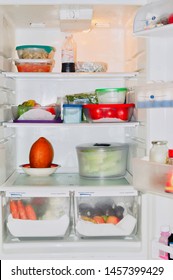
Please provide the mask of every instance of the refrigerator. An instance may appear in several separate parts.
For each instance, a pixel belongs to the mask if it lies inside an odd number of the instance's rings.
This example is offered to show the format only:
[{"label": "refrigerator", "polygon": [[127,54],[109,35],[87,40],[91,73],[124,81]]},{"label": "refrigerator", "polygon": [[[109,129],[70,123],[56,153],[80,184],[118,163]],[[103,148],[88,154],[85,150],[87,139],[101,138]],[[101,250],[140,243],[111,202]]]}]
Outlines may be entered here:
[{"label": "refrigerator", "polygon": [[[173,57],[172,53],[173,43],[172,35],[173,25],[165,20],[173,10],[173,1],[121,0],[60,1],[56,0],[19,1],[0,0],[0,164],[0,259],[84,259],[93,259],[159,260],[159,250],[173,254],[173,248],[159,243],[161,226],[168,225],[173,228],[173,194],[165,191],[165,187],[173,166],[149,161],[149,153],[152,141],[161,140],[167,141],[169,149],[173,148],[172,120],[173,116],[173,76],[172,69]],[[29,122],[13,122],[12,108],[28,100],[34,100],[43,106],[58,103],[63,114],[62,104],[66,95],[92,93],[99,88],[128,88],[126,104],[135,104],[130,121],[108,122],[89,122],[83,121],[79,123]],[[82,176],[79,172],[80,165],[76,147],[89,143],[108,146],[112,143],[120,143],[128,147],[125,172],[122,177],[97,178]],[[54,56],[54,66],[51,72],[18,72],[15,62],[18,58],[15,46],[21,45],[50,45],[56,49]],[[40,137],[44,137],[52,144],[54,152],[53,163],[59,166],[53,174],[45,176],[31,176],[25,173],[23,165],[29,163],[29,154],[31,147]],[[77,47],[77,61],[106,62],[107,72],[61,72],[61,50],[66,34],[72,34]],[[123,217],[117,225],[92,223],[88,214],[101,208],[110,201],[114,206],[123,211]],[[34,208],[37,215],[36,219],[13,218],[11,210],[15,203]],[[92,158],[91,163],[100,167],[101,163]],[[110,163],[109,171],[113,168]]]}]

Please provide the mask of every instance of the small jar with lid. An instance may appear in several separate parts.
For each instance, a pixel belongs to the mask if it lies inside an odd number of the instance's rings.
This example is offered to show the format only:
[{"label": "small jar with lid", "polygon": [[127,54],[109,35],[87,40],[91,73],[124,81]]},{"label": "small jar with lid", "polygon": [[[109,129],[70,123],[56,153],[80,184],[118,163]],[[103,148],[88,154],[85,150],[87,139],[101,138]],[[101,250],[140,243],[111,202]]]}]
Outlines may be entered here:
[{"label": "small jar with lid", "polygon": [[149,160],[153,162],[156,162],[165,164],[167,162],[168,152],[167,141],[152,141],[152,146],[150,150],[149,156]]}]

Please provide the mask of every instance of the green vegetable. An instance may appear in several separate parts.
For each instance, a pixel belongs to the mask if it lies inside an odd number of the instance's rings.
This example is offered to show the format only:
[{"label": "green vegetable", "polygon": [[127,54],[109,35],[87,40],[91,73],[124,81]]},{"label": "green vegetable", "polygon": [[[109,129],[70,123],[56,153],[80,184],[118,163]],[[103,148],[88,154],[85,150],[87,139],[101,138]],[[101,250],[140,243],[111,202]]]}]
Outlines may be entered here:
[{"label": "green vegetable", "polygon": [[17,114],[18,119],[23,113],[27,112],[30,108],[26,106],[22,105],[18,105]]},{"label": "green vegetable", "polygon": [[98,102],[98,100],[96,95],[95,92],[91,92],[89,93],[80,93],[71,95],[67,95],[65,96],[67,100],[68,103],[72,103],[75,102],[79,104],[81,103],[79,102],[83,103],[86,102],[84,103],[88,103],[97,104]]}]

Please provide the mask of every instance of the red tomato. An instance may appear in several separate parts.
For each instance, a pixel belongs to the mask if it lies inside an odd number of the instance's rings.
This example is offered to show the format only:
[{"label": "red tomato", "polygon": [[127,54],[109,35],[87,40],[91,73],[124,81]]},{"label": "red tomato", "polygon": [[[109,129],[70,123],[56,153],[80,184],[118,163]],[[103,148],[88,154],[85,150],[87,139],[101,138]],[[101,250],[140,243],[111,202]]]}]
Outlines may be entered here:
[{"label": "red tomato", "polygon": [[116,116],[118,118],[124,121],[127,121],[128,119],[128,108],[125,108],[121,109],[117,109]]},{"label": "red tomato", "polygon": [[51,114],[56,115],[56,111],[54,107],[50,107],[46,108],[46,111],[50,112]]},{"label": "red tomato", "polygon": [[93,120],[103,118],[103,110],[98,108],[99,109],[91,109],[89,110],[90,112],[91,117]]}]

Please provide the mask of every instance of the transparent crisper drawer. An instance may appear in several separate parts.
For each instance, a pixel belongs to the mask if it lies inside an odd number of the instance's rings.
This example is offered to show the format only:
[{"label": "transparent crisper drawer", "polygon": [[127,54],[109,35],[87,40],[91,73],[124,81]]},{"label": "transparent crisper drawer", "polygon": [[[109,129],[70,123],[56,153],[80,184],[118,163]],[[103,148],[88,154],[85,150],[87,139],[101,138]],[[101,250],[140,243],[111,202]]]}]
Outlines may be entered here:
[{"label": "transparent crisper drawer", "polygon": [[80,192],[76,193],[75,198],[74,204],[75,222],[75,231],[77,236],[82,238],[105,237],[123,237],[132,236],[134,237],[137,233],[138,226],[139,206],[140,205],[139,200],[140,196],[134,189],[121,187],[123,188],[117,189],[116,187],[116,191],[110,192]]},{"label": "transparent crisper drawer", "polygon": [[6,197],[6,218],[7,228],[10,234],[14,237],[36,238],[37,237],[51,237],[64,238],[68,235],[70,223],[70,198],[68,194],[62,196],[46,197],[41,196],[35,197],[21,197],[19,193],[15,198],[11,194],[10,197]]}]

